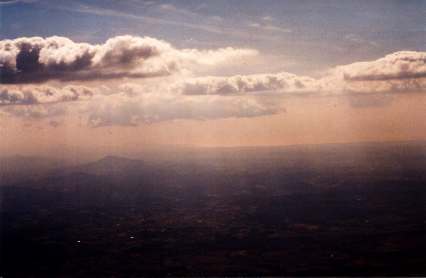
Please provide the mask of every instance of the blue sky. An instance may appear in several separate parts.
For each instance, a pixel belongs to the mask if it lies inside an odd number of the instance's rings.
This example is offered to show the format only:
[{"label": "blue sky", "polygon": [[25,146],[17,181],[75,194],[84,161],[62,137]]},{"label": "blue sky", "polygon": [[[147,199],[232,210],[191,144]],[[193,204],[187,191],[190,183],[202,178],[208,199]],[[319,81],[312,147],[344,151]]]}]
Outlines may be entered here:
[{"label": "blue sky", "polygon": [[65,36],[77,41],[86,41],[92,43],[100,43],[115,35],[127,34],[153,37],[166,40],[179,47],[198,48],[212,48],[229,46],[254,48],[281,61],[282,65],[276,64],[276,69],[305,74],[312,74],[335,65],[351,63],[355,61],[376,59],[390,53],[401,50],[425,51],[426,41],[426,1],[211,1],[207,2],[195,1],[115,1],[111,0],[101,1],[22,1],[1,1],[1,38],[11,38],[26,36],[49,36],[56,35]]}]

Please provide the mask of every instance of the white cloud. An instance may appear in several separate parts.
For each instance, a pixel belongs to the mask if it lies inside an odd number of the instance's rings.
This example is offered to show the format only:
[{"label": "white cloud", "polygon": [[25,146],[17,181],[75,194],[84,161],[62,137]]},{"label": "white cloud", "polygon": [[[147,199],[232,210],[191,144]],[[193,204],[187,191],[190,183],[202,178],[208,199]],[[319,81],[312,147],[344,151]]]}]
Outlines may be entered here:
[{"label": "white cloud", "polygon": [[202,77],[189,79],[174,85],[175,90],[185,95],[233,95],[247,93],[266,92],[289,93],[308,93],[317,92],[319,89],[317,80],[309,77],[295,75],[290,73],[282,72],[283,73],[271,74],[239,75],[228,77],[215,77],[211,76],[207,77]]},{"label": "white cloud", "polygon": [[358,62],[351,64],[338,67],[335,69],[342,73],[347,80],[360,80],[364,81],[379,80],[397,80],[415,78],[426,78],[426,52],[406,51],[399,51],[401,52],[396,52],[374,61]]},{"label": "white cloud", "polygon": [[70,85],[60,88],[49,86],[34,86],[31,85],[27,86],[10,86],[0,89],[0,106],[5,105],[29,105],[53,103],[87,100],[91,98],[95,94],[97,90],[83,86]]}]

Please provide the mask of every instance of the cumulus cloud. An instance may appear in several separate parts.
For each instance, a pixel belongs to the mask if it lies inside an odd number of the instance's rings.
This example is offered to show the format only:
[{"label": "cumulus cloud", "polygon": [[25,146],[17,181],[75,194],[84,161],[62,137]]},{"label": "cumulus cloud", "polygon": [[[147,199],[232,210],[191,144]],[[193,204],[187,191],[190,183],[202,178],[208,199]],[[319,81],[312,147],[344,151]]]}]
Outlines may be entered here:
[{"label": "cumulus cloud", "polygon": [[185,95],[233,95],[247,93],[263,92],[267,91],[271,92],[288,93],[310,93],[318,91],[320,89],[317,80],[309,77],[295,75],[290,73],[282,72],[283,73],[271,74],[239,75],[228,77],[212,77],[214,76],[195,78],[189,79],[179,83],[175,84],[175,90]]},{"label": "cumulus cloud", "polygon": [[426,91],[426,52],[410,52],[406,51],[391,54],[374,61],[356,63],[337,67],[329,71],[320,78],[314,78],[292,74],[285,72],[265,74],[243,75],[238,75],[227,77],[221,77],[213,76],[190,78],[175,84],[175,90],[185,95],[235,95],[249,93],[260,93],[265,92],[294,95],[307,94],[325,95],[336,94],[361,94],[394,93],[421,92]]},{"label": "cumulus cloud", "polygon": [[380,94],[403,93],[420,93],[426,91],[426,52],[404,51],[400,51],[388,55],[382,58],[372,61],[357,62],[347,65],[338,66],[329,71],[321,78],[317,80],[321,89],[324,94]]},{"label": "cumulus cloud", "polygon": [[213,50],[177,49],[167,42],[148,37],[138,37],[128,35],[111,38],[102,44],[77,43],[65,37],[50,37],[46,38],[34,37],[0,41],[0,83],[20,83],[41,82],[52,79],[69,80],[104,79],[110,79],[123,77],[140,78],[169,75],[175,72],[186,70],[192,65],[214,65],[225,62],[232,57],[243,57],[257,54],[256,50],[227,48]]},{"label": "cumulus cloud", "polygon": [[426,52],[404,51],[396,52],[374,61],[360,62],[355,63],[338,67],[337,70],[341,72],[346,80],[357,81],[371,81],[398,80],[402,79],[425,78],[426,76]]},{"label": "cumulus cloud", "polygon": [[96,93],[96,89],[90,88],[83,86],[70,85],[60,88],[49,86],[17,86],[15,87],[11,86],[0,89],[0,106],[9,105],[28,105],[41,104],[56,103],[74,101],[88,100]]}]

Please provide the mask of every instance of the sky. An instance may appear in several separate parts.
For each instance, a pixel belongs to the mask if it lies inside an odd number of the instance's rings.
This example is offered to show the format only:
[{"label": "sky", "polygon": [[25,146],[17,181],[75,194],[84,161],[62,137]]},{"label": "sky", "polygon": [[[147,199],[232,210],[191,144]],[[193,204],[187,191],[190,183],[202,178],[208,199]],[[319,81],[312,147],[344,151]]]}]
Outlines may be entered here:
[{"label": "sky", "polygon": [[65,151],[110,153],[131,152],[166,145],[201,146],[262,146],[345,142],[426,140],[426,34],[426,1],[163,1],[117,0],[91,1],[0,0],[0,152],[5,155],[20,154],[52,154]]}]

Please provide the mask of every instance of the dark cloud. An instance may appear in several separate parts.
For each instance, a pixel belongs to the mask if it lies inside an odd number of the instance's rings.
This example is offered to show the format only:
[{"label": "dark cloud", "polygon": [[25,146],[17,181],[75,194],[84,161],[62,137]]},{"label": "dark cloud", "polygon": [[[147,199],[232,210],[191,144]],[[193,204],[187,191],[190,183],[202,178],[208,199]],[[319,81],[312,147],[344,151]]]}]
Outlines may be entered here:
[{"label": "dark cloud", "polygon": [[43,82],[51,79],[68,80],[110,79],[123,77],[140,78],[169,75],[180,70],[189,64],[199,64],[212,65],[226,61],[230,57],[240,57],[246,55],[254,55],[258,52],[250,50],[227,48],[214,50],[176,49],[166,42],[148,37],[138,37],[126,35],[111,38],[101,45],[82,43],[77,43],[65,37],[50,37],[46,38],[36,37],[0,41],[0,83],[15,83],[13,84]]},{"label": "dark cloud", "polygon": [[[92,45],[84,43],[76,43],[66,38],[60,37],[41,38],[37,37],[12,40],[5,40],[0,42],[0,74],[2,83],[17,83],[40,82],[52,79],[80,79],[109,78],[117,76],[137,74],[131,71],[138,65],[156,56],[170,48],[168,44],[154,39],[125,36],[110,39],[104,45]],[[161,74],[167,74],[163,71],[168,65],[163,65]],[[141,72],[140,75],[147,74],[156,74],[152,72]]]}]

